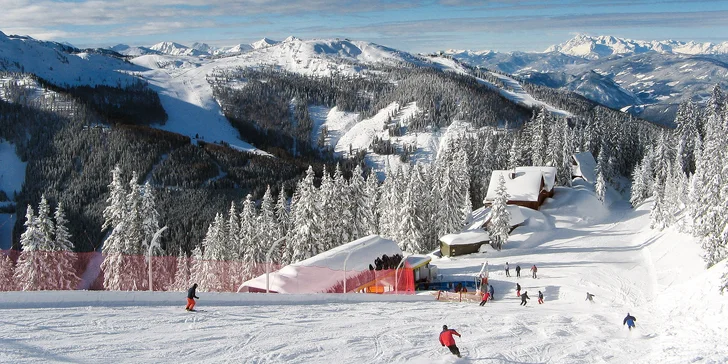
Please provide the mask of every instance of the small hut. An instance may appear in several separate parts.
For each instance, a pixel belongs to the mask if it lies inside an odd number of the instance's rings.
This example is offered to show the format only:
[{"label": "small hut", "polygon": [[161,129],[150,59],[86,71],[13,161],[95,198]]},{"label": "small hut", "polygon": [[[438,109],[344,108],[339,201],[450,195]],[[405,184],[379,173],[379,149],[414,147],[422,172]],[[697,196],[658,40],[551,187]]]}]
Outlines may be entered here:
[{"label": "small hut", "polygon": [[469,254],[478,252],[482,245],[490,242],[489,234],[484,229],[474,229],[446,235],[440,238],[441,245],[440,249],[443,256],[455,256]]},{"label": "small hut", "polygon": [[518,167],[511,170],[497,170],[492,172],[487,193],[484,202],[485,206],[490,206],[495,199],[500,177],[503,176],[509,198],[507,204],[517,205],[527,207],[537,211],[540,205],[549,197],[553,197],[554,191],[555,179],[557,171],[556,167],[544,167]]}]

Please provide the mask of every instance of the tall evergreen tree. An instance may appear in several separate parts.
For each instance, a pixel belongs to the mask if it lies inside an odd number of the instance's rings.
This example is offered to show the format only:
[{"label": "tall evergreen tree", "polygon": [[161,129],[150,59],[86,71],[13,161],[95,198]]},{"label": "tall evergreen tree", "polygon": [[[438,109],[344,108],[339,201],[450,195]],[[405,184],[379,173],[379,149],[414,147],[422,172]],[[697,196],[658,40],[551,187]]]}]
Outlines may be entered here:
[{"label": "tall evergreen tree", "polygon": [[179,254],[177,258],[176,265],[176,269],[174,279],[172,284],[167,290],[174,291],[185,291],[191,286],[190,281],[191,272],[188,258],[182,249],[180,249]]},{"label": "tall evergreen tree", "polygon": [[507,192],[505,180],[502,175],[500,175],[496,191],[496,195],[491,206],[490,221],[488,229],[491,240],[495,243],[499,251],[508,241],[510,229],[510,214],[507,208],[507,202],[509,197]]},{"label": "tall evergreen tree", "polygon": [[39,250],[43,245],[44,238],[43,233],[33,210],[29,204],[26,211],[25,231],[21,235],[20,243],[23,249],[18,259],[14,275],[16,281],[20,290],[26,291],[31,290],[46,290],[54,288],[52,282],[47,274],[47,262],[45,258],[47,253]]},{"label": "tall evergreen tree", "polygon": [[59,202],[55,212],[55,241],[53,250],[57,252],[55,266],[59,279],[58,289],[68,290],[75,289],[80,279],[76,274],[74,266],[77,258],[73,251],[73,243],[70,241],[71,235],[68,229],[68,221],[65,216],[62,203]]},{"label": "tall evergreen tree", "polygon": [[313,168],[309,166],[304,179],[298,183],[296,191],[294,195],[295,203],[295,207],[293,211],[293,219],[292,236],[288,247],[289,249],[290,262],[297,262],[311,257],[320,253],[322,249],[321,240],[320,221],[322,217],[319,205],[316,200],[316,189],[314,185],[314,173]]},{"label": "tall evergreen tree", "polygon": [[16,283],[13,276],[14,274],[14,269],[13,264],[9,256],[4,254],[0,253],[0,291],[12,291],[16,289]]}]

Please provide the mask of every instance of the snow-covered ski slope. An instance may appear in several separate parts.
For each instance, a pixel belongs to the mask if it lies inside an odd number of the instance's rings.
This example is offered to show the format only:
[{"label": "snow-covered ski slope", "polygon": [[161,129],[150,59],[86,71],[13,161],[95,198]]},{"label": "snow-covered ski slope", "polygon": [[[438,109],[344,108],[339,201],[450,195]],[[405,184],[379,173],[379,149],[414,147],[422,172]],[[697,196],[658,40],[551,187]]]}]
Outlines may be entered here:
[{"label": "snow-covered ski slope", "polygon": [[[692,238],[673,230],[655,231],[648,229],[650,202],[633,210],[622,200],[605,209],[594,197],[592,187],[578,184],[574,189],[559,188],[540,212],[532,212],[526,225],[516,229],[504,251],[433,260],[445,277],[471,279],[480,271],[482,263],[487,261],[496,299],[480,308],[477,303],[424,301],[397,302],[341,302],[326,298],[317,303],[298,296],[282,296],[274,302],[223,304],[219,295],[201,292],[198,307],[206,312],[188,313],[183,311],[184,293],[178,293],[179,304],[145,302],[143,293],[132,293],[139,303],[126,306],[85,303],[80,307],[4,309],[0,327],[0,362],[94,362],[217,363],[223,362],[290,363],[724,363],[728,361],[728,296],[721,296],[716,288],[725,263],[704,271],[699,248]],[[458,360],[436,341],[443,323],[459,331],[463,338],[455,338],[464,356]],[[526,307],[521,307],[513,289],[518,281],[531,298]],[[637,318],[637,328],[630,332],[621,322],[628,312]],[[539,279],[530,278],[529,266],[537,264]],[[513,277],[506,278],[502,267],[509,261]],[[544,293],[546,303],[540,306],[536,301],[538,290]],[[522,266],[522,278],[515,278],[515,265]],[[586,291],[596,295],[593,303],[585,301]],[[0,292],[0,301],[9,300],[10,294]]]}]

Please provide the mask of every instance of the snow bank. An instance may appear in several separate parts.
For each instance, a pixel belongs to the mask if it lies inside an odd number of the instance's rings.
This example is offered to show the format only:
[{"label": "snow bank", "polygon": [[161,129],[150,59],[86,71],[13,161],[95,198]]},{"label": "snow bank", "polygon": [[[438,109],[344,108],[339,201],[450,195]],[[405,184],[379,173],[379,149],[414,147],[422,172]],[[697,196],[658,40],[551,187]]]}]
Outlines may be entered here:
[{"label": "snow bank", "polygon": [[[15,292],[0,292],[0,309],[54,308],[65,307],[85,307],[89,306],[100,307],[155,306],[183,306],[186,298],[186,292],[111,291],[39,291],[27,292],[17,291]],[[206,293],[198,292],[199,299],[198,304],[208,306],[242,306],[265,305],[300,305],[329,303],[396,302],[433,301],[435,297],[431,294],[415,295],[390,295],[353,293],[343,294],[293,294],[289,295],[257,293]]]}]

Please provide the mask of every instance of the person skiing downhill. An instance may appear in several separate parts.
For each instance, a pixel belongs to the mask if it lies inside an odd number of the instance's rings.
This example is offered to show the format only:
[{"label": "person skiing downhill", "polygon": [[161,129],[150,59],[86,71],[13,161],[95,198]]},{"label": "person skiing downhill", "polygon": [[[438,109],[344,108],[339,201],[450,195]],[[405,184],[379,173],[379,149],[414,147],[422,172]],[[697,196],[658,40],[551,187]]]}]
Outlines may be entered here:
[{"label": "person skiing downhill", "polygon": [[490,294],[487,290],[483,295],[481,302],[479,305],[480,306],[484,306],[490,298]]},{"label": "person skiing downhill", "polygon": [[528,300],[530,299],[527,294],[527,291],[523,291],[525,292],[521,295],[521,303],[520,305],[526,306]]},{"label": "person skiing downhill", "polygon": [[593,297],[595,297],[595,295],[594,294],[590,294],[588,291],[586,297],[585,301],[586,300],[587,300],[591,302],[593,302]]},{"label": "person skiing downhill", "polygon": [[532,276],[535,280],[537,277],[537,269],[536,265],[533,265],[530,270],[532,271]]},{"label": "person skiing downhill", "polygon": [[635,317],[630,315],[630,313],[627,313],[627,315],[624,319],[623,321],[623,325],[627,325],[630,331],[631,331],[632,328],[636,326],[635,323],[636,319]]},{"label": "person skiing downhill", "polygon": [[509,264],[510,263],[506,262],[505,267],[505,271],[506,277],[510,277],[511,276],[509,272]]},{"label": "person skiing downhill", "polygon": [[521,270],[520,265],[517,265],[515,269],[516,271],[517,277],[520,277],[520,272]]},{"label": "person skiing downhill", "polygon": [[544,297],[542,292],[540,291],[538,291],[538,302],[539,304],[543,304],[544,300]]},{"label": "person skiing downhill", "polygon": [[194,307],[196,303],[194,299],[196,298],[198,299],[200,298],[196,296],[196,289],[199,285],[196,283],[190,288],[189,289],[187,295],[187,303],[186,310],[189,311],[194,311]]},{"label": "person skiing downhill", "polygon": [[520,290],[521,292],[521,288],[520,284],[517,283],[516,292],[518,297],[522,296],[521,295]]},{"label": "person skiing downhill", "polygon": [[489,285],[489,299],[492,300],[494,299],[494,289],[493,285]]},{"label": "person skiing downhill", "polygon": [[456,344],[453,335],[460,337],[462,336],[454,329],[448,329],[447,325],[443,325],[443,331],[440,333],[439,340],[442,346],[447,346],[451,353],[455,355],[460,358],[461,356],[459,349]]}]

